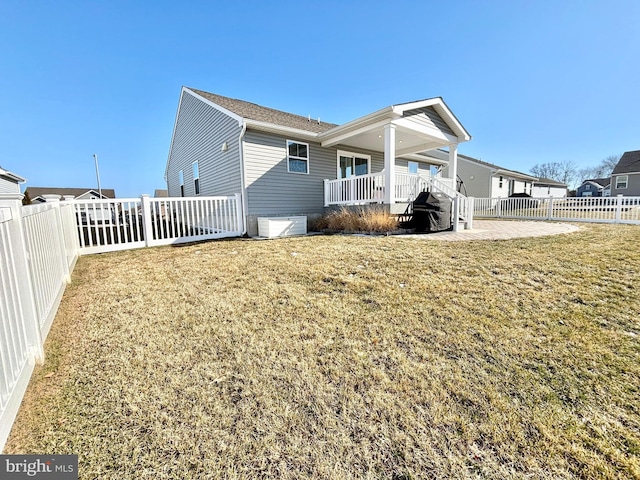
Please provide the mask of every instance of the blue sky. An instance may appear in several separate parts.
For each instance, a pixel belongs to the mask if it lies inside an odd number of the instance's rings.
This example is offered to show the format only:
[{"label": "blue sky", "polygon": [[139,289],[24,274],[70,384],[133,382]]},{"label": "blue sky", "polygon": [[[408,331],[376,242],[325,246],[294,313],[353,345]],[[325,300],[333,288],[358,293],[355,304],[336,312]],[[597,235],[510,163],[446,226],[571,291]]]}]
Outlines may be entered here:
[{"label": "blue sky", "polygon": [[27,186],[96,187],[93,153],[98,154],[103,188],[115,188],[119,197],[139,196],[165,186],[163,177],[181,85],[184,85],[339,124],[388,105],[441,95],[474,139],[460,147],[459,152],[526,173],[536,163],[570,160],[583,167],[595,165],[606,156],[640,148],[640,1],[373,1],[271,2],[163,1],[0,1],[0,165],[28,179]]}]

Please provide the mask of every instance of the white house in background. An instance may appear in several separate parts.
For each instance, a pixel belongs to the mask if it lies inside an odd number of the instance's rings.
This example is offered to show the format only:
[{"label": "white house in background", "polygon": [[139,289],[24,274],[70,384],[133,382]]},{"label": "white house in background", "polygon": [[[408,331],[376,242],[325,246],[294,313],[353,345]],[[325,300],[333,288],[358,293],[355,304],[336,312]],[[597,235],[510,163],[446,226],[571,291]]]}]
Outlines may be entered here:
[{"label": "white house in background", "polygon": [[568,186],[562,182],[558,182],[554,180],[545,178],[540,178],[534,182],[534,183],[531,195],[534,197],[545,197],[564,198],[567,196]]},{"label": "white house in background", "polygon": [[[392,211],[403,212],[407,204],[428,184],[453,198],[459,196],[453,188],[458,156],[458,144],[470,140],[470,135],[440,97],[389,106],[340,125],[330,123],[195,89],[182,87],[165,173],[169,196],[229,195],[241,192],[244,221],[249,235],[258,234],[258,217],[298,216],[318,215],[332,205],[359,205],[381,203]],[[451,165],[451,177],[431,179],[431,165]],[[443,160],[430,157],[431,151],[447,147]]]},{"label": "white house in background", "polygon": [[[534,181],[539,180],[534,176],[508,169],[468,156],[459,154],[457,174],[460,192],[466,196],[481,198],[504,198],[521,193],[532,194]],[[447,153],[443,152],[437,153],[429,152],[433,156],[439,155],[441,157]],[[443,175],[448,176],[448,169],[445,165],[443,169]]]},{"label": "white house in background", "polygon": [[25,182],[27,180],[19,176],[0,167],[0,193],[20,193],[20,184]]}]

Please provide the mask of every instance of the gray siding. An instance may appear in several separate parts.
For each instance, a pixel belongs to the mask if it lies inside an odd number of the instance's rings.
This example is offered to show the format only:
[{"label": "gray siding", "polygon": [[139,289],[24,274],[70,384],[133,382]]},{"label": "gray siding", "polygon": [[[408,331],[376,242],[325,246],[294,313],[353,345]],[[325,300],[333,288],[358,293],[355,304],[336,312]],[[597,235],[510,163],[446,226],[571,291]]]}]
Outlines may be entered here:
[{"label": "gray siding", "polygon": [[[640,196],[640,173],[631,173],[627,174],[613,175],[611,180],[611,196],[623,195],[624,196]],[[616,189],[615,187],[616,177],[621,175],[628,175],[628,185],[627,189]]]},{"label": "gray siding", "polygon": [[0,193],[20,193],[20,189],[19,184],[16,183],[12,181],[2,177],[0,177]]},{"label": "gray siding", "polygon": [[[263,132],[248,130],[245,135],[243,149],[248,212],[247,230],[250,235],[257,235],[257,216],[308,215],[321,214],[324,209],[324,179],[337,179],[337,151],[341,150],[356,153],[371,155],[371,173],[380,172],[384,167],[383,153],[368,151],[340,145],[330,148],[322,148],[320,144],[291,137],[279,136]],[[287,171],[286,150],[286,140],[293,140],[309,144],[309,174],[291,173]]]},{"label": "gray siding", "polygon": [[[483,198],[491,197],[491,188],[492,182],[490,169],[474,162],[467,161],[459,156],[458,163],[457,173],[463,183],[462,193],[472,197]],[[445,170],[448,175],[448,168],[445,167]]]},{"label": "gray siding", "polygon": [[429,106],[421,108],[409,110],[403,113],[403,117],[410,117],[411,120],[422,125],[425,125],[439,129],[445,133],[456,136],[454,133],[435,110],[433,107]]},{"label": "gray siding", "polygon": [[[175,130],[168,160],[167,181],[169,196],[180,196],[179,171],[184,171],[185,196],[195,196],[192,162],[198,161],[199,173],[200,196],[227,195],[241,192],[241,174],[239,144],[240,127],[237,121],[190,94],[185,92],[182,97]],[[227,142],[227,150],[222,152],[222,144]]]}]

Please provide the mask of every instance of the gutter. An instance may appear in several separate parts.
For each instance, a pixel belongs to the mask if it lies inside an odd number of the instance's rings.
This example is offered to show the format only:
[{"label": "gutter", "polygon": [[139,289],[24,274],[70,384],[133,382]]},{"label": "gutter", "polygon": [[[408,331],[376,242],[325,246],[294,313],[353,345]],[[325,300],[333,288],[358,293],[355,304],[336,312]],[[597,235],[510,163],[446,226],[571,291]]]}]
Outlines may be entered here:
[{"label": "gutter", "polygon": [[247,125],[246,121],[242,120],[241,126],[242,126],[238,141],[239,141],[239,161],[241,181],[241,188],[242,222],[242,234],[243,236],[247,234],[247,223],[246,221],[248,213],[247,191],[245,178],[244,157],[244,137],[246,133]]}]

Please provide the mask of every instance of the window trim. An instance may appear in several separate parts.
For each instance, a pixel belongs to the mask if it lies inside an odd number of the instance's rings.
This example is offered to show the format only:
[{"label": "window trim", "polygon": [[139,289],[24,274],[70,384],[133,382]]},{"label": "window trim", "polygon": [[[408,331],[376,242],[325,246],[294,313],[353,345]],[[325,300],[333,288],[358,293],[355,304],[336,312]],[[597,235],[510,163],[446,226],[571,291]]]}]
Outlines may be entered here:
[{"label": "window trim", "polygon": [[[290,173],[308,175],[310,172],[310,151],[309,144],[301,141],[287,139],[285,149],[286,147],[287,172]],[[291,156],[289,153],[289,148],[290,144],[294,144],[305,145],[307,148],[307,157]],[[306,162],[306,172],[294,171],[290,169],[290,159],[304,161]]]},{"label": "window trim", "polygon": [[[618,190],[628,189],[629,176],[627,175],[617,175],[616,178],[615,189]],[[621,185],[623,182],[620,182],[620,179],[623,179],[624,177],[624,186],[619,186],[619,182]]]},{"label": "window trim", "polygon": [[184,194],[184,174],[183,170],[180,170],[178,173],[179,178],[180,196],[182,197],[186,196]]},{"label": "window trim", "polygon": [[[419,174],[420,165],[419,162],[409,160],[407,163],[407,170],[408,174]],[[415,165],[415,172],[411,172],[411,166],[414,165]]]},{"label": "window trim", "polygon": [[197,160],[192,163],[193,174],[194,188],[195,195],[199,195],[200,193],[199,171],[199,164]]},{"label": "window trim", "polygon": [[[350,151],[338,150],[336,160],[336,178],[339,179],[341,178],[340,157],[348,157],[353,159],[357,158],[366,159],[367,161],[367,174],[366,175],[371,174],[371,155],[354,152]],[[355,174],[351,176],[359,176]]]}]

